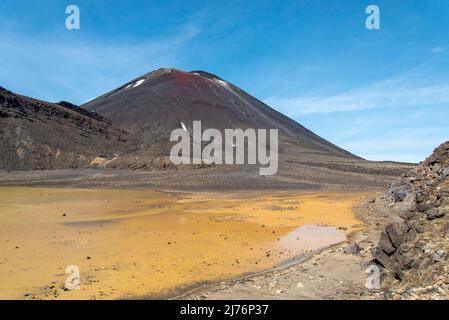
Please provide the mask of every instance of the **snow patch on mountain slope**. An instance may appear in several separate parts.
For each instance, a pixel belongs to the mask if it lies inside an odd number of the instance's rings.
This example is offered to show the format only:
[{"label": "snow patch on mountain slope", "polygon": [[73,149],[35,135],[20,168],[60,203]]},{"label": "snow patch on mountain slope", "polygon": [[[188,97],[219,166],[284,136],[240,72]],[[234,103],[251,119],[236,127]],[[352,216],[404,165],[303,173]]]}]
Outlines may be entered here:
[{"label": "snow patch on mountain slope", "polygon": [[135,88],[139,86],[145,82],[145,79],[140,79],[142,80],[138,80],[134,85],[133,88]]},{"label": "snow patch on mountain slope", "polygon": [[216,78],[212,80],[222,86],[227,87],[228,87],[228,83],[222,80],[218,79],[217,80]]}]

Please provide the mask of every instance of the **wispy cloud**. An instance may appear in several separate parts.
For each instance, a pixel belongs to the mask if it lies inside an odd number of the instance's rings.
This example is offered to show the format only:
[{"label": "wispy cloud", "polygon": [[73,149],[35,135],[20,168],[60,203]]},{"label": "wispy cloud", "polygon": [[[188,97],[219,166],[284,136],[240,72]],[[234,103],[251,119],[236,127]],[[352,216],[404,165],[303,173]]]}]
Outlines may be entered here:
[{"label": "wispy cloud", "polygon": [[200,33],[200,29],[188,23],[170,37],[135,41],[119,39],[112,42],[89,40],[57,35],[42,35],[37,38],[30,37],[26,35],[3,32],[0,44],[0,59],[2,63],[2,71],[0,77],[0,84],[10,89],[42,99],[54,101],[65,99],[77,103],[82,103],[144,73],[160,67],[176,65],[181,57],[177,53],[183,50],[179,49]]},{"label": "wispy cloud", "polygon": [[270,98],[266,100],[267,103],[276,107],[291,116],[318,113],[358,110],[380,108],[435,105],[440,104],[449,103],[449,85],[444,84],[440,85],[413,87],[404,86],[392,80],[388,80],[368,87],[340,94],[328,96],[300,97],[286,98],[284,99]]},{"label": "wispy cloud", "polygon": [[443,128],[406,128],[383,134],[379,133],[375,138],[366,139],[354,138],[346,141],[342,141],[338,144],[344,148],[353,152],[369,160],[390,160],[416,163],[424,160],[435,148],[446,140],[445,136],[446,130]]},{"label": "wispy cloud", "polygon": [[431,49],[431,53],[436,54],[443,52],[445,49],[445,48],[441,46],[437,46]]}]

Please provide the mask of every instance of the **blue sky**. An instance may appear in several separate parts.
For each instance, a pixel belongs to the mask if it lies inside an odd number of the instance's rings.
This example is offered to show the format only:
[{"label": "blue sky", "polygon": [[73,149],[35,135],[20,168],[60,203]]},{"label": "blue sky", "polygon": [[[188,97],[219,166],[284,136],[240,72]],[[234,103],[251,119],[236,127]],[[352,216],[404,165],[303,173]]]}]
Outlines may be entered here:
[{"label": "blue sky", "polygon": [[[449,0],[378,0],[212,1],[185,0],[181,1],[121,1],[1,0],[0,5],[0,85],[19,93],[50,101],[66,100],[81,104],[151,70],[161,67],[173,67],[185,70],[200,69],[210,71],[235,84],[334,143],[369,160],[391,160],[417,162],[432,152],[433,148],[449,138]],[[65,7],[70,4],[79,5],[81,12],[81,30],[69,31],[65,28]],[[381,30],[365,29],[365,9],[371,3],[380,7]]]}]

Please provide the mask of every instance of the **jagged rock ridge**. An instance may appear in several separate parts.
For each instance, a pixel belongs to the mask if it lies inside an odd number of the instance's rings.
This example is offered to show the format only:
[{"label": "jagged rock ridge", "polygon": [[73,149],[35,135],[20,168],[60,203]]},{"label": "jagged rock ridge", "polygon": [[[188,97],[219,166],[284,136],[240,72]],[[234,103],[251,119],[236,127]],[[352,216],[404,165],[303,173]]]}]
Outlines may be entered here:
[{"label": "jagged rock ridge", "polygon": [[138,146],[137,141],[127,132],[111,125],[110,121],[99,115],[65,102],[54,104],[18,95],[0,87],[0,170],[33,170],[75,168],[90,166],[92,161],[99,157],[109,158],[135,150]]}]

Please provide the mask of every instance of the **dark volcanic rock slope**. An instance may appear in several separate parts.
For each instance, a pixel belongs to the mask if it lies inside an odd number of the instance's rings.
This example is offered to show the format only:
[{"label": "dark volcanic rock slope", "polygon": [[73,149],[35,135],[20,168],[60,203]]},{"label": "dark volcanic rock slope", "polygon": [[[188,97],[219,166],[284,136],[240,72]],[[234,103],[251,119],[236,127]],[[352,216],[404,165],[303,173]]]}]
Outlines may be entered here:
[{"label": "dark volcanic rock slope", "polygon": [[185,126],[190,133],[193,121],[202,120],[203,129],[214,128],[221,130],[229,128],[279,129],[280,139],[280,154],[307,159],[307,154],[312,160],[321,157],[335,157],[349,159],[357,159],[353,155],[321,138],[299,124],[276,111],[232,84],[212,74],[200,71],[186,72],[174,69],[159,69],[136,79],[84,105],[83,107],[101,114],[127,130],[140,136],[144,142],[152,146],[151,150],[154,156],[168,156],[170,147],[169,138],[172,130]]},{"label": "dark volcanic rock slope", "polygon": [[111,158],[115,155],[133,151],[138,147],[135,139],[123,130],[113,127],[108,120],[96,114],[64,102],[57,104],[48,103],[15,94],[0,87],[0,170],[34,170],[85,167],[91,165],[92,161],[98,157]]},{"label": "dark volcanic rock slope", "polygon": [[[399,212],[398,221],[386,226],[381,235],[378,245],[373,252],[373,258],[393,276],[383,284],[393,292],[393,298],[449,298],[449,267],[448,263],[449,239],[449,142],[445,142],[440,146],[417,168],[405,174],[389,187],[388,196],[391,200],[390,208]],[[393,277],[398,280],[392,282]]]}]

